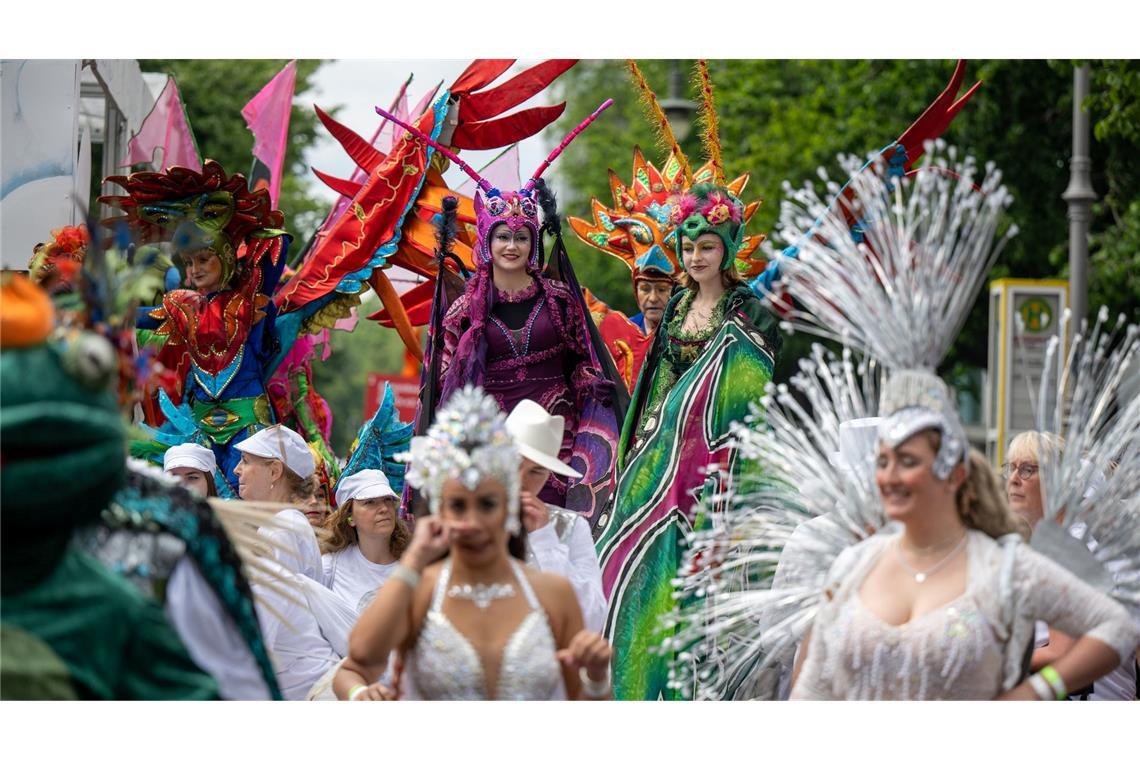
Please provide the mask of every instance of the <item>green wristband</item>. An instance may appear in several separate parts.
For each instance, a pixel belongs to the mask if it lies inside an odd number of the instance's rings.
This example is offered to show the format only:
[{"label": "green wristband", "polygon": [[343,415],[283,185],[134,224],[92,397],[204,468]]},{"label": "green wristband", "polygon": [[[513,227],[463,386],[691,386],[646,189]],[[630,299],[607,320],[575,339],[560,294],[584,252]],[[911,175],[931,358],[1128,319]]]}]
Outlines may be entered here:
[{"label": "green wristband", "polygon": [[347,701],[355,701],[355,697],[360,693],[368,688],[366,684],[358,684],[351,688],[349,692]]},{"label": "green wristband", "polygon": [[1052,665],[1047,665],[1038,672],[1051,687],[1057,700],[1065,700],[1068,695],[1066,686],[1059,674]]}]

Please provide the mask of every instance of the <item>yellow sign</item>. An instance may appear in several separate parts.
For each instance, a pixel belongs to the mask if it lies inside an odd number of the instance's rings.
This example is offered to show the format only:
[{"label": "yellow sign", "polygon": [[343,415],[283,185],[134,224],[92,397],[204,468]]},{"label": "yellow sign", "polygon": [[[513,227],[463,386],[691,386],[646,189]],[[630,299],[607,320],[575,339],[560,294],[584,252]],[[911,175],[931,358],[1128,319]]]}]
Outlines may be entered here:
[{"label": "yellow sign", "polygon": [[[1068,306],[1067,281],[1008,278],[990,281],[990,323],[986,428],[987,451],[993,464],[1003,464],[1006,446],[1014,434],[1033,428],[1035,424],[1035,408],[1029,389],[1039,383],[1048,341],[1060,328],[1060,316]],[[1061,351],[1067,347],[1067,335],[1061,335]]]}]

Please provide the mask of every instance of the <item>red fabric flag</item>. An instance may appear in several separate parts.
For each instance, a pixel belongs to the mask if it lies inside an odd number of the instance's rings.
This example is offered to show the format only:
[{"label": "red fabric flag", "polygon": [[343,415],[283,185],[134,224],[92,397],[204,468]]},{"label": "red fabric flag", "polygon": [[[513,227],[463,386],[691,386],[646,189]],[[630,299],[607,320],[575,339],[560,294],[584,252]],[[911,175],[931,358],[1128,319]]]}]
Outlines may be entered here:
[{"label": "red fabric flag", "polygon": [[287,139],[296,79],[296,60],[289,62],[268,84],[243,107],[242,114],[255,139],[253,156],[267,168],[269,177],[269,191],[274,209],[278,205],[287,145]]},{"label": "red fabric flag", "polygon": [[144,120],[139,130],[129,142],[127,161],[120,166],[154,162],[155,149],[162,149],[162,157],[159,172],[174,166],[182,166],[199,172],[202,168],[201,158],[174,78],[170,77],[151,111]]}]

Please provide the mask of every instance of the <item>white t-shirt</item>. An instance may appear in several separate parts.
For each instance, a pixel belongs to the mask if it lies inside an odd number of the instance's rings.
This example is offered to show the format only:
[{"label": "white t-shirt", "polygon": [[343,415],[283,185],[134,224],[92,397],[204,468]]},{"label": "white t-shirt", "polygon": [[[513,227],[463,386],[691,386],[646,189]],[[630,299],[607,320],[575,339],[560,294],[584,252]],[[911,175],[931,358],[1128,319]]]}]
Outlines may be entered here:
[{"label": "white t-shirt", "polygon": [[353,609],[358,609],[359,602],[364,595],[379,588],[397,567],[399,561],[394,561],[388,564],[379,564],[369,561],[361,552],[358,544],[353,544],[339,551],[323,555],[324,584],[348,604]]}]

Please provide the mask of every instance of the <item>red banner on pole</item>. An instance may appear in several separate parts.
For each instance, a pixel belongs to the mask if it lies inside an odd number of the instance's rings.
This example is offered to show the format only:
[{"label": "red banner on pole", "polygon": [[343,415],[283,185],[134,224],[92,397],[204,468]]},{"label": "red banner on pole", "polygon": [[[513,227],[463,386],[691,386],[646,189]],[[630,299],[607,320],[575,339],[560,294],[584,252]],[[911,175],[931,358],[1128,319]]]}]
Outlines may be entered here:
[{"label": "red banner on pole", "polygon": [[419,384],[417,379],[398,374],[369,373],[366,387],[364,407],[364,419],[368,420],[375,414],[381,402],[385,382],[391,384],[396,401],[396,408],[402,422],[410,422],[414,420],[419,392]]}]

